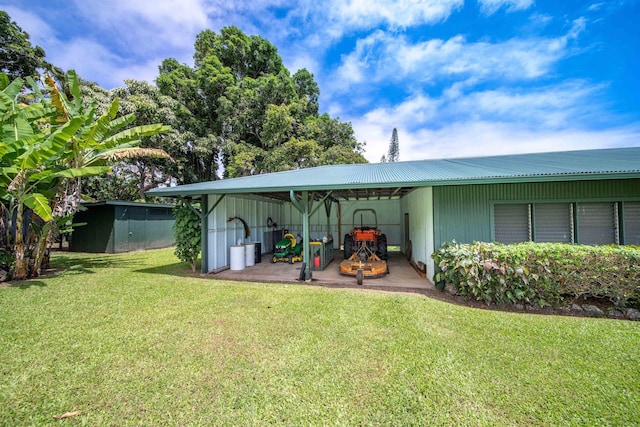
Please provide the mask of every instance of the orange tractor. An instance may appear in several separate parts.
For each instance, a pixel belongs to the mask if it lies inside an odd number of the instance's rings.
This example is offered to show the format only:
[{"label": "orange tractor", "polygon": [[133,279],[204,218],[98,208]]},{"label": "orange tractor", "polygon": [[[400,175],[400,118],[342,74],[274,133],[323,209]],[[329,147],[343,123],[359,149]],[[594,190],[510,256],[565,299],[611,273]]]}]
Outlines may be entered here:
[{"label": "orange tractor", "polygon": [[[356,276],[358,285],[362,285],[363,278],[378,278],[388,273],[387,258],[387,237],[377,228],[377,214],[375,210],[371,209],[356,209],[353,214],[353,223],[355,226],[356,214],[361,213],[361,223],[360,227],[354,227],[344,238],[344,256],[345,260],[340,263],[340,273],[346,275]],[[364,226],[362,219],[362,212],[368,212],[372,213],[375,221],[375,226]]]}]

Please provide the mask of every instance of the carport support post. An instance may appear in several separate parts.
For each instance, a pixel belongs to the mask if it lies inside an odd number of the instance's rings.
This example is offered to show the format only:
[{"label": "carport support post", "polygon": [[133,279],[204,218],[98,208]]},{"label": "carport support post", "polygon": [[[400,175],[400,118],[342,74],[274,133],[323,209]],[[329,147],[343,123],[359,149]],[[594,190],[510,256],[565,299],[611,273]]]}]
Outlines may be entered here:
[{"label": "carport support post", "polygon": [[303,262],[305,266],[304,276],[306,280],[311,280],[311,269],[309,261],[310,257],[310,247],[309,240],[310,236],[309,229],[309,220],[311,207],[309,204],[309,195],[308,191],[302,191],[302,199],[298,200],[295,196],[294,192],[290,190],[290,199],[295,208],[301,212],[303,221]]},{"label": "carport support post", "polygon": [[325,209],[327,217],[327,237],[331,234],[330,217],[331,209],[333,201],[329,198],[326,198],[324,201]]},{"label": "carport support post", "polygon": [[201,274],[208,274],[208,241],[207,237],[208,233],[208,225],[207,220],[209,212],[208,207],[208,195],[202,195],[201,198],[201,243]]}]

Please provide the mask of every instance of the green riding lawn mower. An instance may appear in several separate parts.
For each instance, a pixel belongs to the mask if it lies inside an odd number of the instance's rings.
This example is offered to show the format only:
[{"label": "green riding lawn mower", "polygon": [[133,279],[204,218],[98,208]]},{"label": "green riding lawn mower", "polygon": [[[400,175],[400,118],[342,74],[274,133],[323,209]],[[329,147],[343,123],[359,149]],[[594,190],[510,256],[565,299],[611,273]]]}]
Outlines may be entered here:
[{"label": "green riding lawn mower", "polygon": [[295,262],[303,260],[303,250],[302,239],[297,239],[292,233],[285,233],[283,239],[276,243],[273,254],[272,263],[275,263],[279,261],[286,262],[292,264]]}]

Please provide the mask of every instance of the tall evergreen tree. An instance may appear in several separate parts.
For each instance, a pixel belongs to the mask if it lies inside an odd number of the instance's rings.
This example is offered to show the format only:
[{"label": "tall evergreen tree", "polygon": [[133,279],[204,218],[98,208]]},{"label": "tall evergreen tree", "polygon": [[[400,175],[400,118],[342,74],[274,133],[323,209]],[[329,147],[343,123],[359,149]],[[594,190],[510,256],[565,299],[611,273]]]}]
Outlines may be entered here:
[{"label": "tall evergreen tree", "polygon": [[388,162],[395,162],[399,160],[399,146],[397,129],[394,127],[392,134],[387,157],[386,160]]}]

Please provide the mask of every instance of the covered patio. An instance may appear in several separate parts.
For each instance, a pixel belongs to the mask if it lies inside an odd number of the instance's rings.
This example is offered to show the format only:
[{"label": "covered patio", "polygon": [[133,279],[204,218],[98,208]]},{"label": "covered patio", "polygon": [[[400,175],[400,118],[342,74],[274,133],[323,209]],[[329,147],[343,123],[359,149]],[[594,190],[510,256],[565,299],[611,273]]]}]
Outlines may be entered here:
[{"label": "covered patio", "polygon": [[388,264],[390,273],[380,278],[372,279],[365,279],[362,286],[357,286],[356,277],[341,275],[338,266],[343,259],[343,251],[335,251],[333,262],[329,263],[325,269],[312,271],[312,280],[304,281],[299,280],[302,263],[298,262],[293,264],[282,262],[272,263],[269,256],[263,256],[261,262],[241,270],[232,270],[228,269],[215,273],[209,273],[210,277],[218,279],[263,282],[290,283],[317,285],[333,287],[350,287],[368,289],[425,293],[438,292],[432,282],[420,275],[411,265],[404,255],[398,252],[389,253]]}]

